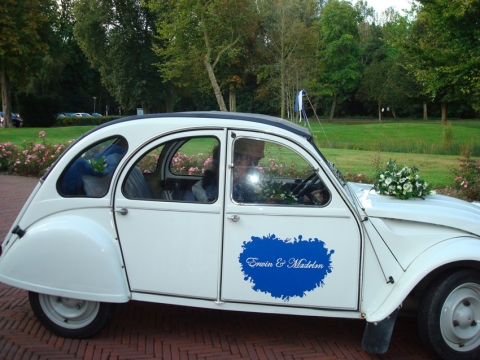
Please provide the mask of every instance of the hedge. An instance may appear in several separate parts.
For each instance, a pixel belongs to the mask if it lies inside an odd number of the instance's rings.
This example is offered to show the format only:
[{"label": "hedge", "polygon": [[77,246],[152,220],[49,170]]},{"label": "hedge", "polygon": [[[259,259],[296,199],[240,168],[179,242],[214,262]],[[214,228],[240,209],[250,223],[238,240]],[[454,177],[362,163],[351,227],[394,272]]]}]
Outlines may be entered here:
[{"label": "hedge", "polygon": [[69,126],[97,125],[98,125],[120,118],[124,117],[126,116],[117,115],[113,116],[101,116],[79,117],[75,116],[63,117],[56,117],[56,126],[60,127]]}]

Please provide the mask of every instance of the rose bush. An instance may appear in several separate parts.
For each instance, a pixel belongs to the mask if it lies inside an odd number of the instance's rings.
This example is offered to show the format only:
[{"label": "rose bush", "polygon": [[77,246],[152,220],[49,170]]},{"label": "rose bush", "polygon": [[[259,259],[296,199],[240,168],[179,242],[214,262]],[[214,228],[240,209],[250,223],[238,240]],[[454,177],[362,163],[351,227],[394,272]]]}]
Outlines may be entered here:
[{"label": "rose bush", "polygon": [[475,160],[470,158],[468,154],[463,159],[459,159],[460,164],[458,169],[453,169],[452,172],[454,173],[455,177],[450,187],[447,186],[446,190],[448,195],[452,195],[455,194],[455,196],[468,201],[480,201],[480,160]]},{"label": "rose bush", "polygon": [[0,143],[0,170],[19,175],[28,176],[39,176],[43,175],[63,152],[67,147],[63,144],[52,144],[47,141],[45,131],[39,131],[40,144],[33,140],[29,142],[24,140],[21,146],[14,145],[10,142],[4,143]]}]

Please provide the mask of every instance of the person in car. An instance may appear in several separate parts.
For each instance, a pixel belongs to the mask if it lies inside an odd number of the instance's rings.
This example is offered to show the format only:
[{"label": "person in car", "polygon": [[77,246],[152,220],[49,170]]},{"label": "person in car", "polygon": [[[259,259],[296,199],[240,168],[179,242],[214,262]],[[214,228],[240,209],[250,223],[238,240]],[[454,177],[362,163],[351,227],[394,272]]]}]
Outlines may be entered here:
[{"label": "person in car", "polygon": [[265,142],[257,140],[241,138],[235,141],[234,146],[233,195],[233,200],[242,203],[254,203],[258,202],[258,198],[257,194],[261,175],[257,168],[259,162],[264,156]]},{"label": "person in car", "polygon": [[210,169],[205,170],[202,180],[198,181],[192,188],[192,192],[196,200],[200,202],[212,202],[216,200],[218,196],[218,178],[219,156],[219,147],[215,146],[212,153],[212,164]]}]

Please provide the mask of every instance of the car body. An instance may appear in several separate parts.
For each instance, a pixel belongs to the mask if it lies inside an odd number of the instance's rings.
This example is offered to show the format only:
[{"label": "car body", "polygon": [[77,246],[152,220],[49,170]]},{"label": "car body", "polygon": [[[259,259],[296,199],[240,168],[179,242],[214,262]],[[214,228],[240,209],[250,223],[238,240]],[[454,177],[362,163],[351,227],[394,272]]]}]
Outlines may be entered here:
[{"label": "car body", "polygon": [[193,112],[142,115],[115,120],[99,126],[77,139],[42,178],[23,208],[3,243],[0,261],[0,282],[28,290],[32,308],[42,324],[60,336],[83,338],[95,334],[107,323],[114,304],[136,300],[216,309],[359,319],[367,321],[362,346],[370,352],[381,353],[387,351],[396,317],[403,303],[418,303],[420,334],[425,344],[445,358],[470,358],[480,352],[480,233],[480,207],[441,194],[407,201],[375,193],[369,185],[345,182],[341,173],[323,156],[305,127],[270,116],[219,112]]},{"label": "car body", "polygon": [[76,113],[76,116],[81,117],[90,117],[93,116],[87,113]]},{"label": "car body", "polygon": [[79,116],[76,114],[78,113],[66,112],[62,114],[66,117],[75,117]]},{"label": "car body", "polygon": [[93,112],[95,113],[91,113],[91,116],[95,116],[98,117],[103,116],[99,113]]},{"label": "car body", "polygon": [[[18,114],[14,113],[12,113],[11,116],[12,121],[12,125],[15,127],[22,127],[23,125],[23,121]],[[0,112],[0,123],[3,123],[4,119],[4,113],[2,112]]]}]

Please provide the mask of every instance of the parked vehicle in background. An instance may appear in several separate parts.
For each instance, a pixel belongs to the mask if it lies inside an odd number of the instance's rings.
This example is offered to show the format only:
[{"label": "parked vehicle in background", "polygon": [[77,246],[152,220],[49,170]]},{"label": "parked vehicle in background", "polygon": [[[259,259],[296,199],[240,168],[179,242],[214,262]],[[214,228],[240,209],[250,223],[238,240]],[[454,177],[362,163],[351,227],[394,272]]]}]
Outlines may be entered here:
[{"label": "parked vehicle in background", "polygon": [[91,117],[91,115],[87,113],[76,113],[76,116],[83,117]]},{"label": "parked vehicle in background", "polygon": [[77,113],[67,112],[66,112],[62,114],[66,117],[73,117],[77,116]]},{"label": "parked vehicle in background", "polygon": [[103,116],[101,114],[94,112],[96,113],[91,113],[91,116],[95,116],[98,117]]},{"label": "parked vehicle in background", "polygon": [[[12,121],[13,126],[18,128],[23,126],[23,121],[16,113],[12,113],[11,115]],[[0,112],[0,123],[3,124],[4,118],[4,113],[2,112]]]},{"label": "parked vehicle in background", "polygon": [[[345,181],[343,175],[324,156],[306,127],[271,116],[222,112],[191,112],[184,113],[140,115],[104,123],[78,138],[58,159],[41,179],[2,244],[0,255],[0,281],[27,291],[33,312],[45,327],[61,337],[84,338],[99,332],[108,321],[116,304],[132,300],[225,310],[340,318],[363,319],[366,325],[362,345],[369,353],[387,352],[397,315],[403,304],[417,304],[419,334],[426,347],[443,359],[471,360],[480,358],[480,208],[470,203],[438,194],[406,200],[377,193],[370,185]],[[392,183],[389,175],[384,184]]]}]

